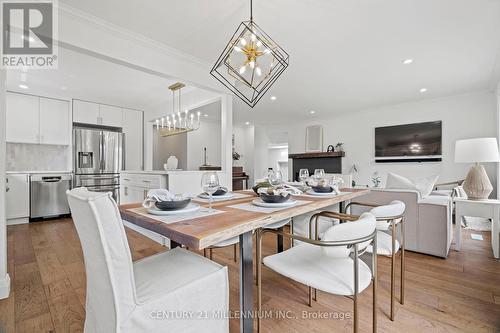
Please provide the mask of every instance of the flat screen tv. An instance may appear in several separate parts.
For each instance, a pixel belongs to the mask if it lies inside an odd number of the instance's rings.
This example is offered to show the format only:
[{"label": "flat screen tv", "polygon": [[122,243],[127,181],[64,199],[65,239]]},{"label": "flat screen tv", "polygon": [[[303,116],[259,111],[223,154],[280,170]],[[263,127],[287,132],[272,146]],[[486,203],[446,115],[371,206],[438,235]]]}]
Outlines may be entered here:
[{"label": "flat screen tv", "polygon": [[442,121],[434,121],[432,122],[427,122],[401,125],[381,127],[375,128],[375,159],[377,163],[386,162],[403,162],[426,161],[441,161],[442,149]]}]

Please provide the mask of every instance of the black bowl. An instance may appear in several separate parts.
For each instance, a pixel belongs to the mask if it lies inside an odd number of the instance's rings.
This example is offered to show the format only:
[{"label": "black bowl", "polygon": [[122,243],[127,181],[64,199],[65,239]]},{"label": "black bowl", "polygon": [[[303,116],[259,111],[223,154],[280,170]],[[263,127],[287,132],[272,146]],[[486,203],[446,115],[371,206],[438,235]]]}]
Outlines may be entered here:
[{"label": "black bowl", "polygon": [[167,201],[155,202],[155,205],[158,209],[167,211],[170,210],[178,210],[187,207],[191,200],[190,198],[186,198],[188,199],[179,200]]},{"label": "black bowl", "polygon": [[289,200],[290,196],[290,194],[289,194],[285,197],[281,195],[271,195],[264,193],[260,193],[260,197],[264,202],[269,203],[281,203],[286,201]]},{"label": "black bowl", "polygon": [[214,196],[220,196],[224,195],[228,193],[228,189],[224,187],[220,187],[217,191],[212,194]]},{"label": "black bowl", "polygon": [[333,188],[330,186],[312,186],[312,190],[317,193],[329,193],[333,192]]}]

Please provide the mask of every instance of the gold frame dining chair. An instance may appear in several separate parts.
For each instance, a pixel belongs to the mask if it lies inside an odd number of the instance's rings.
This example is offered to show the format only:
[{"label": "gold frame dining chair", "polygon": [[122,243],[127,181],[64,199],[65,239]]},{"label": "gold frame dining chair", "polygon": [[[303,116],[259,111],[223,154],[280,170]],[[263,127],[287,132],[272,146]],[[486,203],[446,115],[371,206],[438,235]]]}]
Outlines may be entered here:
[{"label": "gold frame dining chair", "polygon": [[[372,213],[366,213],[360,216],[354,216],[333,212],[321,212],[313,215],[308,223],[318,223],[319,217],[328,217],[351,222],[332,226],[324,234],[324,240],[313,239],[272,229],[261,229],[257,231],[257,249],[258,256],[257,264],[258,268],[257,273],[257,305],[258,309],[257,322],[257,331],[261,332],[262,290],[262,264],[271,269],[300,283],[306,284],[307,277],[290,276],[296,274],[311,274],[311,270],[297,272],[301,258],[310,265],[319,265],[321,258],[332,264],[336,263],[340,269],[334,271],[341,271],[347,267],[347,272],[352,265],[353,275],[348,277],[349,281],[342,280],[342,287],[338,287],[338,292],[333,291],[332,282],[340,277],[334,275],[326,276],[324,267],[321,268],[321,278],[324,283],[325,279],[332,279],[325,284],[313,281],[308,282],[309,298],[308,305],[312,307],[312,289],[318,289],[333,294],[345,296],[353,300],[353,325],[354,333],[358,332],[358,295],[371,284],[373,289],[373,333],[377,332],[377,269],[376,256],[372,256],[372,269],[359,259],[360,254],[371,242],[373,249],[377,250],[377,240],[376,219]],[[281,253],[275,254],[262,259],[262,241],[264,233],[271,233],[303,242]],[[285,262],[293,260],[293,265],[289,265],[295,272],[286,273],[284,269],[278,269],[279,261]],[[360,287],[360,278],[364,279]],[[369,274],[368,282],[365,280]]]},{"label": "gold frame dining chair", "polygon": [[207,249],[208,251],[208,258],[213,261],[213,249],[229,247],[229,246],[233,246],[233,258],[234,262],[237,262],[237,250],[239,243],[239,236],[228,240],[204,249],[203,252],[204,257],[207,257]]},{"label": "gold frame dining chair", "polygon": [[[394,302],[395,296],[395,265],[396,255],[400,248],[400,304],[404,306],[404,291],[405,269],[405,233],[404,222],[405,206],[403,202],[395,200],[387,205],[379,205],[361,202],[352,202],[345,206],[345,213],[354,206],[366,207],[371,208],[370,212],[374,214],[377,220],[377,227],[379,248],[376,251],[368,247],[366,252],[384,256],[391,258],[391,295],[390,318],[393,322],[395,318],[395,306]],[[397,236],[397,226],[400,225],[400,231],[401,239],[398,243]],[[390,241],[388,240],[387,233],[383,232],[391,229]],[[391,246],[386,246],[388,241]],[[382,215],[387,214],[386,217]]]}]

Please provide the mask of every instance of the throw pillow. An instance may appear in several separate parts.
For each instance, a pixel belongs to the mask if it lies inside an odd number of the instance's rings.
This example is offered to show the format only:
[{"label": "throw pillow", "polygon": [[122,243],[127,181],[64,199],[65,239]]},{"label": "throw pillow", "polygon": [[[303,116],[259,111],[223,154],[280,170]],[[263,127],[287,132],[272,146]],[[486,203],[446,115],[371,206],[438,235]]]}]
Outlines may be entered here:
[{"label": "throw pillow", "polygon": [[386,189],[410,190],[414,190],[418,191],[421,195],[423,197],[430,195],[439,177],[440,176],[432,176],[420,178],[414,181],[400,175],[395,174],[389,172],[387,176]]}]

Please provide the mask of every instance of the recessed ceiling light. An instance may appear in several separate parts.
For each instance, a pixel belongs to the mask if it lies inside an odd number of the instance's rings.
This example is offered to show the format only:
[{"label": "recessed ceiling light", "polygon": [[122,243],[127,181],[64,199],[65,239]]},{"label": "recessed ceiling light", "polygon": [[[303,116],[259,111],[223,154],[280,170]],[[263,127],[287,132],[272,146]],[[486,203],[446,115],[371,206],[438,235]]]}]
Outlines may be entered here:
[{"label": "recessed ceiling light", "polygon": [[406,58],[408,59],[405,59],[401,62],[406,65],[409,64],[413,63],[414,60],[410,58]]},{"label": "recessed ceiling light", "polygon": [[208,118],[208,114],[204,114],[205,119],[207,116]]},{"label": "recessed ceiling light", "polygon": [[28,89],[29,87],[27,85],[23,84],[19,84],[18,87],[22,89]]},{"label": "recessed ceiling light", "polygon": [[315,114],[317,112],[313,110],[312,111],[311,109],[310,114]]},{"label": "recessed ceiling light", "polygon": [[424,93],[427,92],[427,88],[422,88],[418,91],[420,91],[420,93]]},{"label": "recessed ceiling light", "polygon": [[272,96],[269,98],[273,101],[274,101],[278,98],[276,96]]},{"label": "recessed ceiling light", "polygon": [[245,125],[250,125],[250,122],[247,121],[246,123],[245,121]]}]

